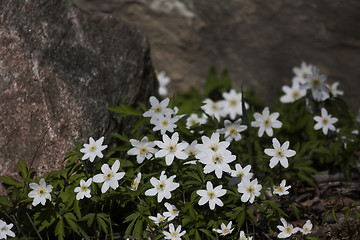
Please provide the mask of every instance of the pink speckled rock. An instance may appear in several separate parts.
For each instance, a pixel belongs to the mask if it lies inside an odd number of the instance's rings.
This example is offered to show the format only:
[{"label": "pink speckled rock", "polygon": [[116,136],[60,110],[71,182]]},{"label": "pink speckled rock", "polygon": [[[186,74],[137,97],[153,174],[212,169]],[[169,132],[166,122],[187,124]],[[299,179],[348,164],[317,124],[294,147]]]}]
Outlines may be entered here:
[{"label": "pink speckled rock", "polygon": [[68,0],[14,0],[10,1],[0,1],[0,147],[0,175],[15,175],[18,157],[30,162],[44,134],[46,134],[34,162],[34,167],[39,175],[60,168],[65,153],[74,149],[73,141],[86,142],[90,136],[97,138],[104,136],[107,144],[110,140],[109,133],[120,131],[126,127],[119,117],[111,115],[107,108],[122,103],[135,106],[138,101],[145,102],[157,89],[157,82],[151,62],[147,41],[135,29],[110,16],[102,15],[90,15],[80,10]]}]

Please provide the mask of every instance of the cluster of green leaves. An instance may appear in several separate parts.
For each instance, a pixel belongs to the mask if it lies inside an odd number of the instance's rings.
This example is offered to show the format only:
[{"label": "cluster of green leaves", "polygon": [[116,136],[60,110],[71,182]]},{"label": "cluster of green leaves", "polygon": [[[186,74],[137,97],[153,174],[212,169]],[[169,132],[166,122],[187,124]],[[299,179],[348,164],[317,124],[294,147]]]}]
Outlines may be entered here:
[{"label": "cluster of green leaves", "polygon": [[[148,119],[142,117],[142,113],[147,109],[143,103],[139,103],[139,108],[135,109],[124,104],[108,109],[124,117],[138,117],[130,133],[112,133],[118,141],[118,146],[111,148],[103,159],[97,159],[92,163],[82,160],[81,145],[76,143],[76,151],[66,154],[64,169],[51,172],[42,177],[53,186],[52,200],[45,205],[31,206],[32,199],[28,198],[29,183],[38,181],[31,169],[23,160],[19,160],[18,167],[21,180],[3,176],[1,178],[8,192],[7,196],[0,196],[0,218],[15,224],[18,239],[114,239],[115,233],[121,233],[127,237],[131,235],[140,239],[162,239],[164,230],[169,226],[167,220],[157,227],[149,217],[165,211],[164,203],[158,203],[155,197],[148,197],[143,194],[146,190],[153,187],[148,180],[152,177],[159,178],[161,171],[165,170],[167,176],[176,175],[175,181],[181,186],[172,193],[172,198],[167,201],[176,206],[181,212],[172,222],[175,226],[180,225],[188,232],[183,239],[219,239],[219,235],[211,230],[220,228],[221,223],[232,221],[236,230],[227,239],[238,239],[240,230],[244,230],[247,234],[257,236],[261,233],[268,233],[270,237],[275,234],[279,218],[298,219],[302,217],[302,205],[296,202],[291,194],[279,197],[272,196],[270,192],[272,186],[277,185],[284,179],[295,184],[301,180],[306,184],[314,184],[312,174],[324,169],[340,167],[349,178],[351,165],[354,161],[354,153],[359,145],[359,140],[351,131],[357,126],[354,117],[341,99],[333,98],[323,103],[313,103],[310,111],[305,98],[289,104],[282,104],[278,101],[270,108],[270,112],[279,112],[283,127],[275,132],[275,137],[281,142],[289,140],[297,154],[289,160],[289,168],[269,168],[269,156],[264,154],[264,149],[272,147],[271,138],[266,136],[259,138],[256,129],[249,126],[253,118],[253,113],[262,111],[265,106],[255,97],[253,91],[243,91],[244,101],[249,102],[250,108],[244,111],[242,122],[249,127],[244,133],[241,141],[231,143],[229,149],[237,158],[236,162],[244,166],[251,164],[253,172],[263,186],[260,197],[256,198],[254,204],[242,203],[236,185],[228,184],[231,178],[225,174],[222,179],[218,179],[212,174],[204,174],[202,164],[190,165],[183,165],[184,161],[176,159],[171,166],[167,166],[163,159],[146,160],[141,164],[137,164],[134,156],[125,155],[131,147],[129,139],[134,138],[139,140],[146,135],[150,141],[161,140],[161,135],[152,131],[152,127]],[[213,68],[207,77],[204,93],[192,87],[188,92],[174,95],[170,103],[171,107],[177,106],[180,114],[202,113],[201,109],[202,101],[206,98],[217,100],[222,99],[222,93],[231,89],[230,78],[226,70],[219,75]],[[112,165],[117,159],[121,162],[121,171],[125,171],[125,176],[120,182],[120,188],[101,194],[100,184],[91,184],[91,198],[78,201],[75,197],[74,188],[78,186],[81,179],[85,180],[100,172],[101,165],[105,163]],[[207,123],[186,128],[185,117],[178,121],[175,131],[179,133],[180,139],[191,143],[194,139],[200,142],[203,135],[209,136],[223,126],[223,122],[209,117]],[[210,181],[216,186],[221,185],[228,190],[222,200],[225,206],[210,210],[208,205],[198,206],[199,197],[196,190],[205,189],[206,181]],[[319,115],[322,106],[339,119],[340,131],[326,135],[314,130],[313,115]],[[138,172],[142,172],[142,180],[137,191],[132,191],[128,188]],[[352,211],[356,208],[351,208],[343,211]]]}]

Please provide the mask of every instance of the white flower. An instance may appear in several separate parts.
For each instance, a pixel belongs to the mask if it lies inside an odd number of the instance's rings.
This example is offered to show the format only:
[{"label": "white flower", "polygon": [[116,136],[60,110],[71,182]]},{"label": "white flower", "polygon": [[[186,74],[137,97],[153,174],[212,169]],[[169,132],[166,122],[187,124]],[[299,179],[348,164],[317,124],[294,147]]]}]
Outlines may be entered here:
[{"label": "white flower", "polygon": [[[223,103],[223,116],[229,115],[230,117],[230,119],[234,120],[236,116],[237,115],[242,116],[243,112],[242,105],[242,94],[240,93],[235,93],[237,92],[233,89],[232,89],[228,92],[224,92],[223,95],[224,100]],[[247,103],[245,103],[245,108],[248,109],[248,107],[249,107]]]},{"label": "white flower", "polygon": [[297,81],[293,81],[292,86],[291,88],[287,86],[283,86],[282,89],[285,93],[285,95],[280,98],[280,101],[283,103],[287,103],[294,102],[299,99],[305,96],[306,94],[306,90],[301,88],[299,82]]},{"label": "white flower", "polygon": [[190,145],[188,145],[187,149],[186,147],[184,151],[188,156],[189,157],[197,155],[199,152],[199,151],[196,147],[197,143],[198,144],[197,140],[193,140],[195,141],[192,141]]},{"label": "white flower", "polygon": [[40,203],[43,205],[45,205],[46,199],[49,199],[51,201],[51,193],[53,186],[51,185],[46,185],[45,179],[43,178],[41,178],[39,182],[39,184],[35,183],[30,183],[29,186],[33,189],[30,193],[29,191],[28,197],[33,198],[34,198],[32,204],[34,206],[38,205]]},{"label": "white flower", "polygon": [[149,142],[147,137],[146,136],[142,138],[141,142],[135,139],[130,139],[130,141],[132,145],[134,148],[130,149],[127,153],[127,154],[132,155],[136,155],[137,161],[140,165],[144,160],[145,158],[149,160],[152,156],[157,150],[154,148],[155,144],[156,143],[150,142]]},{"label": "white flower", "polygon": [[155,126],[153,129],[153,131],[160,131],[162,135],[166,133],[167,131],[170,132],[174,132],[174,130],[177,126],[175,123],[180,119],[177,117],[171,117],[171,115],[162,115],[160,116],[154,120],[153,119],[153,123]]},{"label": "white flower", "polygon": [[139,172],[133,181],[132,181],[130,189],[133,191],[136,191],[138,188],[139,184],[141,180],[141,174],[142,176],[141,172]]},{"label": "white flower", "polygon": [[271,128],[280,128],[282,127],[282,123],[276,119],[279,117],[279,113],[277,112],[270,114],[269,109],[268,107],[265,107],[261,115],[259,112],[254,113],[254,115],[255,121],[252,121],[251,124],[252,127],[257,127],[259,128],[258,135],[260,137],[262,137],[265,131],[268,136],[272,137],[273,135],[273,129]]},{"label": "white flower", "polygon": [[80,187],[76,187],[74,190],[74,192],[77,192],[76,199],[79,200],[84,198],[84,196],[88,198],[91,198],[90,190],[89,188],[92,182],[92,178],[90,178],[85,182],[82,178],[80,181]]},{"label": "white flower", "polygon": [[170,78],[167,76],[166,75],[164,71],[159,72],[161,73],[156,73],[157,78],[159,85],[159,90],[158,88],[159,94],[160,95],[167,95],[168,91],[167,92],[166,85],[170,82]]},{"label": "white flower", "polygon": [[291,157],[295,155],[296,153],[295,151],[290,149],[288,150],[289,145],[289,141],[287,141],[281,146],[279,141],[275,138],[272,139],[274,149],[265,149],[264,151],[268,156],[272,156],[272,158],[270,160],[270,165],[269,163],[270,168],[272,168],[276,166],[279,162],[280,160],[280,164],[285,168],[289,167],[288,166],[288,161],[287,157]]},{"label": "white flower", "polygon": [[215,102],[208,98],[204,100],[205,105],[201,106],[202,110],[207,114],[215,118],[219,121],[220,121],[220,118],[222,114],[223,105],[222,107],[223,102],[221,101],[219,101]]},{"label": "white flower", "polygon": [[282,181],[279,186],[273,186],[274,190],[273,192],[274,194],[278,194],[280,196],[289,194],[289,192],[287,190],[291,188],[291,186],[286,186],[286,181],[285,179],[283,180]]},{"label": "white flower", "polygon": [[165,234],[165,239],[177,240],[181,240],[181,238],[186,232],[185,230],[181,232],[181,225],[179,225],[176,229],[176,231],[174,226],[171,222],[169,225],[169,232],[165,231],[163,231],[164,236]]},{"label": "white flower", "polygon": [[330,92],[333,97],[337,97],[338,95],[342,95],[345,93],[342,91],[337,89],[337,88],[339,84],[339,82],[335,82],[331,85],[328,85],[329,92]]},{"label": "white flower", "polygon": [[196,193],[201,197],[198,203],[201,206],[209,202],[209,206],[211,210],[214,210],[216,205],[220,206],[221,207],[224,205],[222,201],[218,198],[225,195],[226,193],[226,189],[222,189],[222,185],[216,186],[218,187],[213,188],[213,185],[209,180],[206,184],[206,190],[198,190]]},{"label": "white flower", "polygon": [[247,165],[244,169],[240,164],[236,164],[235,166],[235,170],[231,170],[231,175],[232,177],[236,177],[240,179],[240,180],[247,179],[251,179],[253,175],[253,173],[250,173],[251,167],[251,165]]},{"label": "white flower", "polygon": [[13,226],[13,224],[12,223],[8,224],[5,221],[1,220],[0,221],[0,239],[7,239],[7,236],[14,237],[15,237],[15,233],[14,232],[10,230]]},{"label": "white flower", "polygon": [[164,134],[163,137],[163,142],[161,141],[155,141],[155,144],[160,148],[162,148],[157,152],[155,153],[155,157],[157,158],[161,157],[165,157],[166,165],[171,165],[175,157],[179,159],[185,159],[189,156],[184,152],[184,149],[188,147],[189,143],[185,142],[178,143],[179,139],[179,135],[176,131],[170,139],[168,135]]},{"label": "white flower", "polygon": [[300,228],[300,231],[305,235],[309,234],[309,232],[310,234],[313,226],[310,220],[307,220],[303,226],[304,227]]},{"label": "white flower", "polygon": [[119,186],[118,181],[124,177],[125,173],[126,172],[116,172],[119,170],[120,166],[120,161],[116,160],[112,166],[110,170],[110,168],[108,164],[103,164],[101,168],[102,174],[98,174],[93,177],[93,182],[100,183],[104,182],[103,183],[101,190],[102,193],[105,193],[109,188],[110,187],[115,190],[118,186]]},{"label": "white flower", "polygon": [[189,128],[194,125],[197,124],[205,124],[207,121],[207,116],[204,114],[202,114],[202,117],[199,117],[198,114],[193,113],[193,114],[190,115],[187,119],[186,124],[187,128]]},{"label": "white flower", "polygon": [[154,216],[149,216],[149,220],[150,218],[157,226],[166,219],[164,216],[159,213],[158,212],[156,217]]},{"label": "white flower", "polygon": [[321,128],[324,134],[327,135],[329,128],[331,131],[335,131],[335,127],[333,124],[337,122],[339,120],[336,118],[331,116],[333,115],[328,114],[327,110],[324,108],[322,108],[321,111],[321,116],[315,116],[314,119],[317,122],[314,127],[315,130],[319,130]]},{"label": "white flower", "polygon": [[294,72],[296,76],[294,77],[294,81],[298,81],[299,83],[304,84],[308,75],[312,74],[312,70],[313,66],[310,64],[308,65],[304,62],[302,62],[300,68],[296,67],[293,68],[293,72]]},{"label": "white flower", "polygon": [[146,189],[145,195],[148,196],[155,196],[157,193],[157,202],[161,202],[165,196],[166,200],[171,198],[171,192],[180,186],[180,184],[178,183],[173,182],[173,181],[176,176],[177,175],[174,175],[168,178],[165,174],[165,171],[162,171],[159,180],[154,177],[150,178],[150,183],[155,187],[147,190]]},{"label": "white flower", "polygon": [[165,99],[160,102],[159,101],[156,97],[152,96],[151,96],[149,100],[151,105],[151,107],[148,111],[144,112],[143,116],[146,117],[151,117],[150,122],[153,124],[155,120],[165,115],[170,115],[174,113],[174,110],[167,108],[167,107],[170,101],[169,97]]},{"label": "white flower", "polygon": [[288,224],[284,218],[281,218],[280,221],[282,222],[283,226],[279,225],[277,227],[281,232],[276,236],[279,238],[286,238],[290,237],[290,236],[300,230],[298,229],[300,228],[294,228],[292,224]]},{"label": "white flower", "polygon": [[199,158],[199,162],[205,165],[204,169],[204,173],[207,174],[214,171],[217,178],[221,179],[223,172],[225,172],[230,173],[231,171],[229,164],[230,163],[236,160],[236,156],[231,154],[231,152],[227,150],[219,150],[215,152],[209,149],[202,153],[206,153]]},{"label": "white flower", "polygon": [[258,183],[257,179],[255,179],[250,182],[250,180],[248,179],[243,179],[238,185],[238,192],[243,194],[240,201],[245,202],[250,201],[248,202],[253,203],[255,198],[256,197],[260,196],[260,190],[262,189],[262,185]]},{"label": "white flower", "polygon": [[304,89],[311,89],[312,95],[315,101],[321,101],[325,100],[329,90],[327,87],[326,82],[327,76],[323,74],[320,74],[320,70],[316,67],[312,67],[312,73],[306,76],[305,83],[302,87]]},{"label": "white flower", "polygon": [[164,204],[168,211],[163,213],[163,214],[168,220],[169,221],[173,220],[175,217],[179,215],[179,211],[176,207],[175,205],[172,205],[166,202],[165,204]]},{"label": "white flower", "polygon": [[252,240],[253,237],[248,237],[248,239],[245,235],[244,231],[241,231],[240,233],[239,240]]},{"label": "white flower", "polygon": [[107,148],[107,145],[102,145],[103,141],[104,141],[104,137],[102,137],[96,141],[91,137],[89,139],[89,144],[84,144],[83,147],[85,148],[80,149],[80,152],[85,153],[82,158],[82,160],[85,160],[89,158],[90,162],[93,162],[96,156],[97,156],[102,159],[103,155],[101,151],[102,151]]},{"label": "white flower", "polygon": [[225,150],[230,144],[230,143],[226,141],[221,141],[220,143],[220,136],[218,132],[216,132],[212,134],[211,138],[210,138],[206,136],[202,136],[202,144],[199,144],[195,145],[196,149],[198,149],[200,152],[195,157],[199,159],[202,155],[204,155],[207,150],[209,149],[215,152],[216,152],[219,150]]},{"label": "white flower", "polygon": [[232,221],[230,221],[227,226],[223,223],[221,223],[221,229],[214,229],[212,230],[218,233],[222,236],[224,236],[230,234],[231,234],[234,229],[235,228],[231,228],[232,224]]},{"label": "white flower", "polygon": [[225,137],[226,141],[231,142],[232,140],[239,141],[241,140],[241,137],[240,132],[241,132],[247,129],[247,126],[245,125],[241,125],[241,119],[239,119],[237,120],[232,123],[232,122],[228,120],[224,120],[224,124],[225,128],[220,129],[217,131],[221,134],[225,134]]}]

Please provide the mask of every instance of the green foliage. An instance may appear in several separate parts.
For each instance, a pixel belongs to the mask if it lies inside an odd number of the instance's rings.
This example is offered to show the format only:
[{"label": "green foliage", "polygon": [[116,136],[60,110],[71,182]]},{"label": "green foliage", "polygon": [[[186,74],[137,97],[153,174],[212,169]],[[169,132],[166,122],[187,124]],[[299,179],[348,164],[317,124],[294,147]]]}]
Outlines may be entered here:
[{"label": "green foliage", "polygon": [[[140,164],[136,157],[127,153],[133,146],[130,140],[135,139],[140,141],[145,135],[151,141],[162,140],[162,134],[153,131],[149,119],[142,117],[147,108],[145,104],[139,103],[139,110],[124,104],[109,108],[111,112],[119,114],[123,117],[134,116],[138,117],[130,133],[111,133],[112,137],[117,140],[118,145],[106,150],[103,158],[98,157],[92,162],[82,160],[81,143],[75,143],[76,151],[65,154],[64,168],[36,178],[31,166],[27,166],[26,161],[19,159],[17,166],[19,177],[0,176],[2,182],[9,194],[0,196],[0,218],[14,223],[17,236],[22,239],[114,239],[114,233],[120,233],[126,237],[136,237],[136,239],[164,239],[163,231],[168,231],[170,222],[176,227],[180,225],[186,232],[182,239],[219,239],[220,235],[212,230],[220,228],[221,224],[232,221],[234,232],[226,239],[238,239],[241,231],[245,231],[247,236],[259,236],[265,232],[275,238],[280,218],[300,219],[304,217],[301,206],[293,200],[292,191],[288,197],[277,196],[268,192],[285,178],[288,184],[307,185],[315,185],[312,175],[323,169],[340,169],[350,179],[350,169],[355,160],[354,152],[359,150],[359,139],[353,130],[360,129],[343,100],[333,97],[323,102],[312,102],[310,107],[308,96],[288,104],[284,104],[277,100],[270,108],[270,112],[278,112],[283,126],[279,129],[274,129],[274,136],[281,142],[290,141],[290,149],[296,150],[296,155],[289,159],[289,167],[285,169],[280,166],[270,169],[269,164],[270,157],[264,154],[264,149],[273,147],[269,136],[258,137],[258,128],[251,127],[255,112],[261,113],[265,106],[255,96],[253,91],[242,91],[242,116],[238,116],[247,129],[241,133],[242,138],[238,141],[232,141],[228,149],[236,158],[233,164],[250,165],[255,178],[262,184],[262,190],[252,203],[242,201],[237,184],[227,184],[239,180],[226,173],[219,180],[213,172],[205,174],[203,164],[198,161],[194,164],[183,164],[188,161],[197,159],[194,155],[185,160],[175,159],[170,166],[165,165],[164,157],[156,157],[152,155],[150,159],[144,159]],[[225,125],[224,118],[219,120],[206,113],[208,118],[205,124],[187,125],[186,119],[192,112],[200,116],[205,112],[202,108],[204,99],[209,98],[215,101],[221,100],[224,92],[230,91],[231,84],[229,74],[224,70],[220,75],[212,68],[205,82],[204,93],[192,87],[187,92],[174,94],[170,104],[171,108],[178,107],[178,119],[174,131],[179,133],[180,140],[190,143],[195,140],[202,144],[202,136],[209,136]],[[92,197],[77,200],[74,189],[79,186],[81,180],[86,180],[99,173],[104,163],[111,167],[117,159],[121,163],[119,171],[125,172],[125,176],[118,182],[119,186],[115,190],[111,188],[105,193],[101,193],[101,184],[93,182],[90,187]],[[175,181],[181,186],[171,193],[171,198],[158,202],[156,196],[145,196],[145,191],[153,187],[150,180],[154,177],[158,179],[163,170],[167,176],[176,176]],[[215,186],[221,185],[227,191],[225,196],[219,197],[225,205],[210,211],[208,204],[200,206],[197,190],[204,190],[208,180]],[[45,205],[31,206],[33,200],[27,196],[31,190],[29,183],[38,183],[40,178],[44,178],[47,184],[52,184],[51,201],[47,200]],[[341,130],[325,135],[320,130],[314,130],[314,115],[320,115],[320,109],[325,106],[331,114],[339,119],[337,127]],[[179,209],[179,215],[171,221],[166,220],[156,225],[149,217],[166,211],[164,205],[165,200]],[[346,220],[351,216],[360,217],[355,205],[342,207]],[[143,174],[138,189],[130,190],[131,184],[139,171]],[[329,206],[323,217],[331,214],[337,222],[335,206]],[[222,133],[220,141],[226,140]],[[245,102],[249,104],[250,108],[245,108]]]}]

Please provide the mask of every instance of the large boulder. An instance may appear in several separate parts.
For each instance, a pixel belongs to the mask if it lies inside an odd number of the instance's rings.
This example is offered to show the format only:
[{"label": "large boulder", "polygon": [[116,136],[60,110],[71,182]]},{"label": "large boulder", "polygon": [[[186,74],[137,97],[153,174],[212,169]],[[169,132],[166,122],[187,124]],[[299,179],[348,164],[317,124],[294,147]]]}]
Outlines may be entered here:
[{"label": "large boulder", "polygon": [[355,111],[360,107],[358,92],[360,88],[360,33],[359,29],[360,15],[360,1],[356,0],[341,1],[335,0],[317,0],[313,1],[299,0],[294,1],[284,0],[269,1],[257,0],[135,0],[131,1],[115,0],[74,0],[82,7],[95,12],[101,11],[111,13],[139,27],[148,37],[152,50],[152,59],[158,70],[165,70],[173,80],[169,85],[170,92],[187,89],[191,85],[201,87],[210,67],[214,66],[219,70],[228,69],[233,80],[235,88],[240,89],[241,84],[255,89],[257,95],[261,97],[268,106],[277,95],[281,94],[281,85],[290,84],[293,75],[292,68],[300,65],[302,61],[316,65],[327,75],[329,82],[340,81],[340,87],[345,93],[344,97]]},{"label": "large boulder", "polygon": [[69,0],[9,0],[11,1],[0,1],[0,150],[0,175],[15,175],[17,158],[21,158],[29,163],[37,151],[33,165],[39,174],[60,168],[66,152],[74,149],[73,140],[86,143],[90,136],[97,138],[105,135],[106,143],[109,143],[109,133],[119,131],[127,126],[118,116],[113,116],[106,108],[123,103],[136,106],[138,101],[144,102],[156,91],[157,85],[156,77],[151,63],[148,42],[135,28],[125,24],[112,16],[101,14],[89,14],[81,10]]}]

